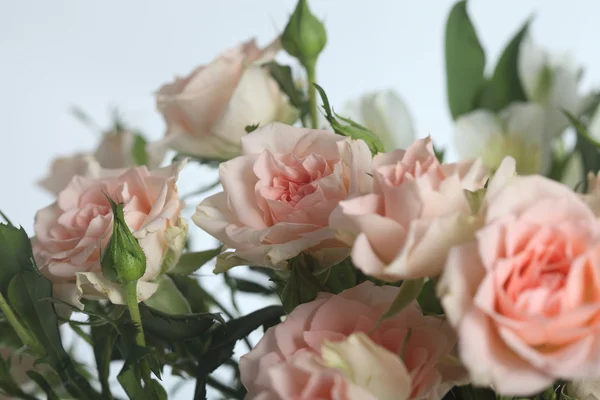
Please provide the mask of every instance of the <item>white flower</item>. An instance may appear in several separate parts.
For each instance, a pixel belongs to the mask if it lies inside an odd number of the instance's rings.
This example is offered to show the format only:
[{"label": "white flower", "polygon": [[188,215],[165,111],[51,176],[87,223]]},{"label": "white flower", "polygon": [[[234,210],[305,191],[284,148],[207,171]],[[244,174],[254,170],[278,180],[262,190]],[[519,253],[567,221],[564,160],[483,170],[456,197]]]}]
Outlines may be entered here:
[{"label": "white flower", "polygon": [[385,91],[373,92],[365,94],[361,98],[352,100],[346,103],[343,108],[342,116],[347,117],[364,126],[379,136],[383,143],[386,151],[392,151],[400,148],[404,149],[414,142],[415,136],[412,119],[409,110],[398,94],[393,90],[387,90]]},{"label": "white flower", "polygon": [[531,103],[514,103],[497,113],[480,109],[464,115],[457,119],[455,127],[455,137],[458,154],[465,159],[471,159],[481,157],[485,166],[493,170],[497,168],[505,156],[511,156],[517,161],[517,172],[521,174],[532,174],[544,172],[549,166],[551,151],[549,144],[544,135],[544,109],[538,105]]},{"label": "white flower", "polygon": [[600,400],[600,381],[581,381],[577,382],[573,382],[567,385],[567,394],[577,399],[584,400]]},{"label": "white flower", "polygon": [[521,44],[518,65],[519,77],[528,100],[539,104],[545,108],[545,132],[548,138],[555,138],[565,130],[569,123],[562,110],[565,110],[578,117],[591,105],[593,98],[590,94],[582,95],[579,91],[579,83],[583,70],[575,65],[569,57],[553,57],[544,49],[537,46],[530,36],[526,36]]}]

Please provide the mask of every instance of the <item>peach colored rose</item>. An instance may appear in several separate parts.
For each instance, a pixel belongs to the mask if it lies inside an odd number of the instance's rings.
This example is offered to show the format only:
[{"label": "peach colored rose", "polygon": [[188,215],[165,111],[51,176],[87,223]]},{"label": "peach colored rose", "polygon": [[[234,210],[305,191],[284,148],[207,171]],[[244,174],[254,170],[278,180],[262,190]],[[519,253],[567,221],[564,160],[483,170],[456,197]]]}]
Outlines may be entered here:
[{"label": "peach colored rose", "polygon": [[290,104],[286,96],[262,64],[272,60],[281,47],[278,39],[264,49],[259,49],[253,39],[223,53],[208,65],[198,67],[185,78],[176,78],[174,82],[162,86],[156,93],[157,107],[164,117],[167,127],[167,135],[164,142],[179,152],[208,158],[227,159],[237,156],[240,152],[240,140],[246,133],[245,128],[250,125],[265,124],[276,121],[291,123],[297,119],[298,113]]},{"label": "peach colored rose", "polygon": [[472,233],[471,208],[464,190],[473,191],[483,188],[488,173],[479,161],[441,165],[434,154],[431,138],[415,141],[408,149],[379,154],[373,159],[374,193],[342,201],[330,219],[330,226],[337,231],[340,238],[353,245],[352,256],[354,264],[366,274],[388,281],[396,281],[437,275],[441,272],[447,251],[454,244]]},{"label": "peach colored rose", "polygon": [[[445,361],[455,345],[456,339],[448,324],[441,318],[424,316],[416,303],[412,303],[397,315],[383,322],[375,329],[379,316],[387,310],[398,292],[398,288],[390,286],[376,286],[370,282],[366,282],[336,295],[321,293],[314,301],[300,305],[290,313],[285,321],[268,330],[254,349],[240,360],[241,380],[248,390],[248,399],[362,399],[377,398],[382,394],[372,392],[365,375],[370,370],[377,379],[386,379],[378,373],[383,366],[391,363],[389,354],[382,354],[382,348],[401,358],[411,381],[410,399],[441,399],[452,386],[464,380],[464,370]],[[365,333],[370,340],[351,351],[347,346],[348,337],[357,333]],[[362,352],[369,364],[359,368],[355,362],[356,352]],[[343,374],[349,368],[358,374],[353,377]],[[331,355],[331,346],[342,362],[337,362]],[[364,392],[370,393],[372,397],[359,397]],[[402,376],[400,372],[398,391],[402,386]],[[342,368],[323,368],[328,365],[336,365]],[[306,353],[311,354],[314,358],[306,357]]]},{"label": "peach colored rose", "polygon": [[115,304],[125,304],[120,285],[103,278],[100,267],[101,255],[111,236],[113,216],[105,194],[115,200],[124,202],[125,220],[144,251],[147,259],[146,272],[138,283],[138,300],[145,301],[157,290],[157,284],[151,281],[175,265],[184,246],[187,232],[187,223],[180,216],[184,203],[179,199],[176,183],[182,164],[176,164],[150,172],[145,166],[119,170],[102,169],[95,161],[90,161],[86,176],[75,176],[66,188],[59,194],[56,202],[37,213],[34,226],[35,236],[32,242],[34,255],[42,273],[53,282],[55,296],[81,308],[80,298],[107,298]]},{"label": "peach colored rose", "polygon": [[[102,168],[115,169],[131,167],[136,165],[133,156],[134,145],[136,138],[136,134],[128,130],[112,130],[104,133],[99,144],[93,153],[77,153],[70,156],[61,156],[54,159],[52,163],[50,172],[48,176],[39,181],[39,185],[51,193],[57,195],[66,187],[74,176],[79,175],[86,175],[90,159],[96,159]],[[148,168],[153,169],[157,168],[163,160],[166,148],[159,144],[151,144],[146,146]]]},{"label": "peach colored rose", "polygon": [[512,177],[501,176],[498,183],[495,176],[489,186],[482,211],[483,225],[474,238],[451,249],[438,289],[442,304],[451,323],[456,327],[460,342],[460,355],[475,384],[492,386],[499,394],[527,396],[543,390],[556,379],[575,380],[596,378],[600,365],[600,340],[597,334],[600,328],[600,223],[586,204],[568,187],[540,176]]},{"label": "peach colored rose", "polygon": [[242,139],[243,155],[220,165],[220,178],[224,191],[206,199],[199,205],[192,219],[200,227],[235,251],[223,255],[217,261],[217,271],[222,271],[236,265],[246,264],[285,268],[289,259],[305,251],[311,252],[323,265],[331,265],[342,260],[348,253],[348,248],[334,238],[333,233],[328,226],[329,215],[340,201],[352,195],[369,191],[371,186],[370,168],[371,154],[366,144],[362,141],[354,140],[326,131],[296,128],[282,124],[274,123],[249,134]]}]

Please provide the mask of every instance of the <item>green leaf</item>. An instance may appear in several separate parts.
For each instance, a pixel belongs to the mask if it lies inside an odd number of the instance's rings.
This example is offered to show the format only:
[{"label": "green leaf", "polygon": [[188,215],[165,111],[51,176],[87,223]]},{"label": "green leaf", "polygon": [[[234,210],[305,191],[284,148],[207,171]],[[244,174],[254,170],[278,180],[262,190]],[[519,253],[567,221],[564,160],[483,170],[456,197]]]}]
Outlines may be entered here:
[{"label": "green leaf", "polygon": [[87,380],[77,370],[72,360],[64,349],[62,344],[58,326],[58,319],[53,303],[39,300],[52,297],[52,285],[50,281],[40,274],[34,261],[30,242],[24,230],[0,224],[0,258],[3,264],[0,270],[0,287],[6,292],[10,305],[20,317],[22,322],[27,328],[29,333],[35,337],[40,347],[33,350],[44,353],[41,362],[50,364],[59,375],[67,391],[76,399],[96,399],[100,396],[94,391]]},{"label": "green leaf", "polygon": [[0,324],[0,348],[19,349],[24,345],[18,336],[15,331],[9,323],[2,321]]},{"label": "green leaf", "polygon": [[[577,139],[575,147],[575,151],[577,151],[581,154],[582,165],[584,172],[584,177],[586,177],[589,172],[596,173],[600,170],[600,144],[590,137],[586,129],[575,116],[565,111],[563,111],[576,131],[577,135]],[[584,179],[583,184],[583,191],[586,192],[588,188],[588,184],[587,179]]]},{"label": "green leaf", "polygon": [[189,275],[193,273],[198,269],[214,258],[222,252],[222,246],[218,246],[220,247],[214,249],[197,252],[186,253],[181,256],[177,264],[174,269],[169,272],[170,274],[175,275]]},{"label": "green leaf", "polygon": [[415,299],[417,299],[424,285],[424,278],[419,279],[409,280],[404,280],[394,300],[387,311],[380,317],[378,324],[398,314]]},{"label": "green leaf", "polygon": [[323,284],[327,289],[328,292],[337,294],[345,290],[357,285],[357,269],[352,263],[349,257],[341,262],[327,269],[319,276],[322,280]]},{"label": "green leaf", "polygon": [[504,50],[491,78],[484,86],[480,99],[480,106],[494,111],[498,111],[504,108],[513,102],[520,101],[526,101],[526,96],[519,77],[518,68],[518,61],[520,45],[528,30],[530,23],[529,19],[512,39]]},{"label": "green leaf", "polygon": [[[318,91],[323,103],[322,107],[325,113],[325,117],[335,132],[340,135],[363,141],[368,145],[373,155],[384,151],[384,147],[383,144],[378,136],[363,126],[350,119],[339,116],[333,112],[326,94],[323,88],[314,82],[313,85]],[[344,125],[337,120],[338,118],[349,125]]]},{"label": "green leaf", "polygon": [[298,305],[314,300],[319,292],[327,292],[326,288],[312,272],[310,266],[312,259],[307,255],[302,253],[289,261],[289,271],[290,275],[281,293],[281,300],[284,308],[287,313],[291,312]]},{"label": "green leaf", "polygon": [[81,124],[85,125],[89,129],[98,132],[101,130],[98,125],[89,114],[78,106],[71,106],[70,111],[74,118],[78,120]]},{"label": "green leaf", "polygon": [[144,399],[144,389],[141,383],[141,373],[138,368],[128,368],[127,371],[124,367],[118,375],[117,379],[125,391],[129,399],[133,400],[140,399]]},{"label": "green leaf", "polygon": [[47,397],[47,400],[60,400],[60,398],[54,391],[51,384],[46,380],[44,376],[37,372],[32,370],[27,371],[27,376],[32,380],[43,390]]},{"label": "green leaf", "polygon": [[167,393],[161,384],[156,380],[152,379],[147,387],[145,387],[146,395],[145,399],[160,400],[167,400],[168,398]]},{"label": "green leaf", "polygon": [[279,322],[284,312],[282,306],[269,306],[242,317],[229,321],[223,325],[218,327],[211,332],[209,337],[211,345],[204,353],[199,355],[199,361],[196,378],[200,382],[221,365],[226,362],[232,357],[234,348],[237,341],[244,338],[259,327],[265,325],[271,325],[275,319]]},{"label": "green leaf", "polygon": [[249,125],[245,127],[245,129],[246,133],[250,133],[256,130],[261,125],[257,123],[258,124]]},{"label": "green leaf", "polygon": [[152,350],[146,347],[137,346],[136,341],[137,327],[130,321],[124,321],[120,326],[120,335],[117,341],[117,346],[125,362],[117,377],[117,379],[127,394],[129,398],[133,400],[146,398],[147,392],[142,385],[141,363],[144,361],[150,361],[153,355]]},{"label": "green leaf", "polygon": [[167,340],[183,340],[199,336],[204,333],[216,323],[224,323],[219,314],[207,313],[176,315],[167,314],[143,305],[141,305],[140,310],[144,330],[147,334],[151,334]]},{"label": "green leaf", "polygon": [[210,311],[210,302],[206,292],[200,285],[198,281],[195,277],[173,275],[169,275],[171,279],[189,303],[193,313],[206,313]]},{"label": "green leaf", "polygon": [[212,339],[210,349],[216,349],[221,348],[236,342],[245,337],[268,321],[279,318],[285,314],[281,306],[268,306],[239,318],[228,321],[223,325],[217,327],[211,334]]},{"label": "green leaf", "polygon": [[271,295],[275,293],[275,289],[267,287],[255,282],[241,278],[229,277],[229,283],[233,290],[249,293],[259,294],[264,295]]},{"label": "green leaf", "polygon": [[444,313],[443,309],[438,298],[436,294],[436,281],[430,279],[425,282],[417,300],[422,310],[425,315],[440,315]]},{"label": "green leaf", "polygon": [[0,224],[0,260],[2,260],[2,266],[0,269],[0,292],[5,295],[10,281],[26,266],[30,264],[33,257],[27,234],[23,228],[18,229],[12,226]]},{"label": "green leaf", "polygon": [[436,157],[440,163],[443,163],[444,161],[446,150],[446,149],[441,148],[437,148],[434,144],[434,153]]},{"label": "green leaf", "polygon": [[302,91],[298,89],[294,81],[291,68],[288,66],[284,66],[273,61],[263,65],[269,72],[278,85],[282,92],[284,92],[288,97],[292,105],[302,112],[300,114],[305,115],[308,111],[308,106],[306,100]]},{"label": "green leaf", "polygon": [[14,226],[8,217],[0,210],[0,216],[10,227],[14,227]]},{"label": "green leaf", "polygon": [[102,388],[102,398],[108,400],[112,400],[112,396],[109,382],[110,364],[118,335],[118,331],[114,326],[107,324],[99,326],[95,326],[91,328],[91,335],[93,342],[93,348],[98,374],[98,378]]},{"label": "green leaf", "polygon": [[496,394],[492,390],[485,388],[481,388],[475,387],[471,385],[467,385],[452,389],[452,393],[456,398],[466,400],[496,400]]},{"label": "green leaf", "polygon": [[147,140],[139,133],[135,135],[134,143],[131,150],[131,154],[134,162],[137,166],[148,165],[149,160],[147,150]]},{"label": "green leaf", "polygon": [[190,314],[191,310],[190,306],[186,299],[171,279],[167,276],[163,274],[156,282],[159,286],[156,292],[147,300],[143,303],[156,310],[169,314]]},{"label": "green leaf", "polygon": [[485,54],[467,12],[467,1],[463,0],[456,3],[449,14],[446,27],[445,40],[445,52],[447,87],[447,94],[450,111],[453,119],[475,109],[477,96],[484,83]]}]

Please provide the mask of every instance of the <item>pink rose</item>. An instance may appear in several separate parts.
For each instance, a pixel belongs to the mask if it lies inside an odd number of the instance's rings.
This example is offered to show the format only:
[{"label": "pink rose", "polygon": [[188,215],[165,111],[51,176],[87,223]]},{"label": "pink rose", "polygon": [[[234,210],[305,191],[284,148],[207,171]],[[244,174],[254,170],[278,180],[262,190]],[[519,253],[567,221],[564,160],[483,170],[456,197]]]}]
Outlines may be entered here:
[{"label": "pink rose", "polygon": [[297,119],[297,111],[290,104],[286,96],[262,64],[273,60],[281,46],[278,39],[263,50],[258,49],[253,39],[223,53],[208,65],[196,68],[191,74],[184,78],[176,78],[174,82],[162,86],[156,94],[157,107],[164,117],[167,127],[167,135],[164,141],[172,148],[182,153],[210,158],[227,159],[237,156],[240,151],[240,140],[246,133],[245,128],[250,125],[265,124],[276,121],[291,123]]},{"label": "pink rose", "polygon": [[[104,133],[101,140],[96,149],[93,153],[77,153],[70,156],[65,156],[57,157],[52,163],[50,172],[48,176],[39,181],[39,185],[51,193],[57,195],[66,187],[74,176],[79,175],[86,175],[89,164],[89,160],[94,159],[98,162],[101,167],[109,169],[114,169],[131,167],[136,165],[133,157],[133,153],[136,139],[136,134],[128,130],[113,130]],[[159,143],[145,146],[147,157],[147,164],[148,168],[153,169],[157,168],[163,160],[166,148]]]},{"label": "pink rose", "polygon": [[157,284],[151,281],[175,265],[184,246],[188,226],[180,215],[184,203],[179,199],[176,183],[181,164],[177,164],[158,170],[150,171],[145,167],[137,167],[121,170],[105,170],[91,160],[86,176],[75,176],[66,188],[58,194],[57,202],[37,212],[34,227],[36,237],[32,240],[34,255],[42,273],[54,283],[54,296],[82,308],[80,298],[107,298],[115,304],[125,304],[121,286],[106,279],[101,273],[100,264],[101,255],[111,236],[113,216],[106,195],[125,204],[124,213],[126,222],[143,249],[147,259],[146,272],[138,283],[138,300],[145,301],[157,290]]},{"label": "pink rose", "polygon": [[220,165],[220,179],[225,191],[206,199],[199,205],[192,219],[200,227],[235,251],[224,255],[217,260],[217,271],[222,271],[236,265],[248,264],[284,268],[287,260],[305,251],[311,252],[323,265],[332,265],[347,256],[348,248],[336,239],[328,225],[329,215],[340,201],[354,194],[367,192],[371,185],[370,169],[371,153],[365,143],[325,131],[296,128],[282,124],[274,123],[245,136],[242,140],[243,155]]},{"label": "pink rose", "polygon": [[474,238],[450,250],[438,290],[447,316],[458,332],[460,343],[460,355],[475,384],[490,385],[500,394],[527,396],[543,390],[556,379],[579,380],[597,378],[600,365],[600,251],[600,224],[588,206],[568,187],[540,176],[514,177],[501,176],[490,183],[482,211],[483,225]]},{"label": "pink rose", "polygon": [[340,202],[338,209],[331,216],[330,225],[338,231],[338,237],[353,245],[352,258],[354,264],[366,274],[388,281],[394,281],[440,275],[448,248],[472,233],[471,208],[464,190],[475,191],[483,187],[488,174],[479,161],[441,165],[434,154],[431,138],[415,141],[406,151],[401,150],[379,154],[373,160],[374,193]]},{"label": "pink rose", "polygon": [[[441,318],[423,316],[417,304],[413,302],[397,315],[383,322],[375,329],[379,316],[388,309],[398,292],[398,288],[390,286],[376,286],[369,281],[336,295],[321,292],[315,301],[298,306],[281,324],[269,329],[254,349],[240,360],[241,380],[248,390],[248,399],[365,399],[379,399],[382,394],[368,384],[367,374],[371,371],[371,378],[379,381],[378,388],[394,387],[399,395],[403,392],[410,394],[410,399],[441,399],[453,385],[463,380],[463,369],[445,362],[455,344],[455,337],[449,325]],[[400,370],[390,371],[397,379],[396,385],[380,373],[383,367],[403,364]],[[409,375],[411,388],[406,391],[402,370]],[[365,333],[369,340],[359,338],[354,340],[348,338],[358,333]],[[403,359],[400,363],[393,362],[390,355]],[[357,364],[357,358],[361,358],[367,365]],[[373,396],[360,397],[365,391]]]}]

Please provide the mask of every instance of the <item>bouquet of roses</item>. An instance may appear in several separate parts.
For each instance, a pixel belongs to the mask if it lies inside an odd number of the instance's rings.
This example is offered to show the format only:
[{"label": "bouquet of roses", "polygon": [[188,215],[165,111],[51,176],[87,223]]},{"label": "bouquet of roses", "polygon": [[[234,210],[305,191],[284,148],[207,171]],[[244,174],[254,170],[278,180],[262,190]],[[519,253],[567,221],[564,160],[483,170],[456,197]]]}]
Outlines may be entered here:
[{"label": "bouquet of roses", "polygon": [[[447,101],[455,123],[456,146],[463,161],[448,164],[430,136],[415,140],[409,111],[393,91],[368,94],[335,112],[316,76],[317,61],[327,42],[324,25],[311,13],[306,0],[300,0],[282,34],[263,49],[250,40],[156,91],[156,103],[166,122],[166,137],[153,143],[118,119],[95,150],[56,159],[41,185],[56,195],[56,201],[36,214],[32,238],[6,218],[0,226],[0,396],[18,399],[168,399],[162,379],[165,374],[195,381],[194,400],[214,395],[229,399],[377,399],[600,399],[600,218],[600,120],[597,94],[579,94],[580,70],[536,47],[528,33],[529,20],[508,43],[490,77],[485,75],[485,56],[467,12],[466,1],[458,1],[449,14],[446,32]],[[177,186],[179,172],[194,162],[218,169],[218,182],[189,195],[199,197],[220,185],[221,191],[199,200],[190,224],[182,216],[185,206]],[[212,294],[196,271],[211,264],[230,289],[231,307]],[[74,342],[93,351],[95,365],[82,364],[60,337],[69,331],[80,339]],[[197,226],[220,241],[215,249],[190,251],[190,238]],[[246,314],[239,312],[235,300],[239,293],[276,303]],[[295,69],[278,63],[275,56],[283,50],[296,59]],[[163,163],[167,150],[177,152],[169,164]],[[248,338],[254,331],[262,335],[256,344]]]}]

